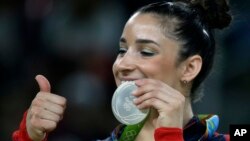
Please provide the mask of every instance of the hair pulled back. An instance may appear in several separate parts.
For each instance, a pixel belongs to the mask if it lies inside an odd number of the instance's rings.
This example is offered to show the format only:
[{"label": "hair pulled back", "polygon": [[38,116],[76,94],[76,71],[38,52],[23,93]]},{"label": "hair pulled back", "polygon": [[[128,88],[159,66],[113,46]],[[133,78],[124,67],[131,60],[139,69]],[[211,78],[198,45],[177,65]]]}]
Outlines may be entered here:
[{"label": "hair pulled back", "polygon": [[203,62],[201,70],[194,80],[192,86],[190,95],[193,102],[201,98],[201,93],[194,93],[207,76],[211,70],[213,63],[215,51],[215,41],[213,33],[213,29],[222,29],[228,26],[231,22],[232,18],[229,13],[229,8],[227,0],[173,0],[175,1],[161,2],[155,3],[147,5],[139,9],[137,12],[142,13],[148,13],[152,14],[158,18],[162,29],[164,34],[169,37],[169,35],[173,37],[181,43],[181,48],[179,54],[178,62],[181,62],[185,60],[189,57],[197,54],[201,56]]}]

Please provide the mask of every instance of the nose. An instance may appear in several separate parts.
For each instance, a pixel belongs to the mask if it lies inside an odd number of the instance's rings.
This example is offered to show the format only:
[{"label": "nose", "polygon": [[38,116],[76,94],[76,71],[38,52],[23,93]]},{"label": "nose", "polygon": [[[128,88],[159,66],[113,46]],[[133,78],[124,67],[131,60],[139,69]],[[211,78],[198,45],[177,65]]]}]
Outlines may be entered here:
[{"label": "nose", "polygon": [[131,72],[136,69],[136,59],[134,55],[128,52],[125,54],[123,55],[125,56],[119,57],[117,58],[115,64],[115,66],[118,72],[127,74],[127,73]]}]

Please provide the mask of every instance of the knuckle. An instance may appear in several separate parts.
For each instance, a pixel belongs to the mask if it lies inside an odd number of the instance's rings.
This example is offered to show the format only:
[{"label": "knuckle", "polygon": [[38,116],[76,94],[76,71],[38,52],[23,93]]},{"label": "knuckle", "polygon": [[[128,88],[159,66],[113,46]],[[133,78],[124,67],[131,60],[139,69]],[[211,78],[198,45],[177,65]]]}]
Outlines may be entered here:
[{"label": "knuckle", "polygon": [[150,95],[149,97],[149,94],[144,94],[146,95],[143,95],[137,99],[141,100],[139,101],[143,101],[149,99]]},{"label": "knuckle", "polygon": [[57,123],[54,122],[52,129],[53,130],[57,127]]},{"label": "knuckle", "polygon": [[48,132],[49,132],[55,129],[54,124],[54,122],[45,122],[47,123],[43,125],[44,130]]},{"label": "knuckle", "polygon": [[64,107],[65,105],[66,107],[67,99],[64,97],[60,97],[62,96],[58,97],[58,101],[60,104],[61,105]]},{"label": "knuckle", "polygon": [[156,97],[160,97],[161,95],[161,94],[158,89],[157,92],[155,94]]},{"label": "knuckle", "polygon": [[67,102],[67,99],[64,97],[62,97],[62,102],[65,106]]},{"label": "knuckle", "polygon": [[61,115],[59,120],[62,120],[63,119],[63,115]]},{"label": "knuckle", "polygon": [[44,97],[43,96],[43,92],[38,92],[36,96],[38,98]]},{"label": "knuckle", "polygon": [[148,106],[151,102],[150,101],[152,100],[146,100],[143,104],[143,105]]},{"label": "knuckle", "polygon": [[65,109],[66,108],[61,106],[56,109],[55,110],[56,115],[60,116],[64,114]]},{"label": "knuckle", "polygon": [[44,102],[45,101],[39,98],[35,98],[32,102],[32,105],[38,106],[39,107],[43,105]]},{"label": "knuckle", "polygon": [[60,120],[60,116],[58,114],[55,118],[55,122],[58,123]]},{"label": "knuckle", "polygon": [[57,123],[56,122],[52,122],[46,127],[47,129],[45,130],[52,131],[57,127]]},{"label": "knuckle", "polygon": [[64,108],[63,107],[59,107],[56,111],[58,112],[55,112],[59,115],[63,114],[64,112]]},{"label": "knuckle", "polygon": [[60,116],[62,113],[63,115],[66,109],[66,105],[63,105],[63,106],[59,108],[59,111],[58,109]]},{"label": "knuckle", "polygon": [[33,116],[37,117],[41,116],[39,115],[42,114],[43,110],[40,108],[36,108],[34,107],[32,111],[33,115]]}]

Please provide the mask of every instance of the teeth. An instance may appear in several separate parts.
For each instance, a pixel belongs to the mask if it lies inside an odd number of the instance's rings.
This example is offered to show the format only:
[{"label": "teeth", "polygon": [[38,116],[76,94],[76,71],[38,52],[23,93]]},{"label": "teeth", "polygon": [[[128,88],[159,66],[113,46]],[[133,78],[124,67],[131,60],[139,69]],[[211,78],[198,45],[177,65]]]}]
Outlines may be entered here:
[{"label": "teeth", "polygon": [[122,84],[126,82],[135,82],[133,81],[121,81],[121,85]]}]

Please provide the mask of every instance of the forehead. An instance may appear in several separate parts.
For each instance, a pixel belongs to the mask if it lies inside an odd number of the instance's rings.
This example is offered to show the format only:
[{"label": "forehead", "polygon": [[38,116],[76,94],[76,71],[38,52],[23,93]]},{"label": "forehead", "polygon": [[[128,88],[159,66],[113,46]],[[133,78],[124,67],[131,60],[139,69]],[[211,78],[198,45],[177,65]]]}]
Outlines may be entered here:
[{"label": "forehead", "polygon": [[135,14],[131,16],[127,23],[131,23],[129,24],[136,22],[141,23],[139,22],[150,24],[156,24],[158,23],[156,17],[155,18],[154,14],[150,13],[142,13],[139,12],[135,13]]},{"label": "forehead", "polygon": [[[163,39],[164,35],[162,30],[160,27],[160,23],[153,14],[144,14],[136,13],[130,18],[126,24],[124,29],[123,34],[129,33],[130,35],[131,33],[135,36],[137,36],[141,38],[156,38],[162,37]],[[130,36],[132,36],[131,34]]]}]

